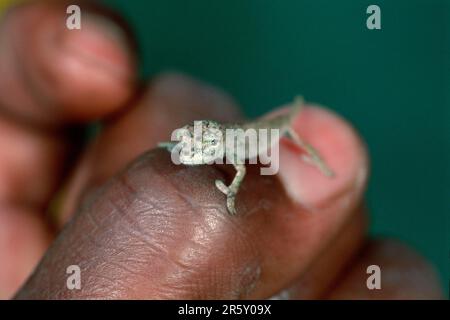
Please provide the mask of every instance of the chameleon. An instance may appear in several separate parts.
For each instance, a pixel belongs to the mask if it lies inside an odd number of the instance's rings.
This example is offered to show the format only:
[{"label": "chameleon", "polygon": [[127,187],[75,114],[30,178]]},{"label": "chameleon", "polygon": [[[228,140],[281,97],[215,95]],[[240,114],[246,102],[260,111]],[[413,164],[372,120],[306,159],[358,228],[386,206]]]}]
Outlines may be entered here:
[{"label": "chameleon", "polygon": [[[222,180],[215,180],[215,185],[222,193],[226,195],[226,203],[229,214],[234,215],[236,214],[235,202],[236,196],[245,177],[246,173],[245,159],[249,159],[268,150],[258,150],[258,154],[250,154],[248,142],[245,140],[237,142],[245,145],[244,162],[238,160],[236,153],[236,149],[230,149],[222,138],[226,136],[226,129],[243,129],[241,130],[253,129],[257,130],[262,129],[270,130],[275,129],[279,130],[278,140],[284,135],[307,153],[303,155],[303,160],[315,166],[326,176],[330,177],[335,175],[312,145],[304,141],[292,128],[292,122],[300,113],[304,104],[302,97],[297,97],[291,107],[288,113],[283,114],[270,118],[262,118],[251,121],[240,123],[220,123],[216,121],[208,120],[200,120],[202,129],[201,138],[194,141],[194,125],[187,125],[181,128],[175,135],[176,141],[164,142],[159,143],[158,147],[165,148],[171,153],[180,142],[184,147],[188,142],[191,147],[190,152],[185,153],[181,152],[179,158],[180,163],[189,166],[211,164],[219,154],[220,158],[226,156],[228,163],[232,163],[236,171],[236,173],[230,185],[227,186]],[[265,148],[269,148],[279,141],[270,141]]]}]

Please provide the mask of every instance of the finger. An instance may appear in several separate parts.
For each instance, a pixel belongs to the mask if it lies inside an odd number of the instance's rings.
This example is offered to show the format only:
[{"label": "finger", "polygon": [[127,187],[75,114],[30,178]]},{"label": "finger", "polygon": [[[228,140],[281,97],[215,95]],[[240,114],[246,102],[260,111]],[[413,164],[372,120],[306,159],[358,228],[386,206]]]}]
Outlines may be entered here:
[{"label": "finger", "polygon": [[50,241],[49,231],[43,221],[33,212],[26,208],[10,207],[3,205],[0,208],[0,258],[1,262],[0,275],[0,299],[10,299],[24,281],[29,275],[40,259],[43,253],[47,248]]},{"label": "finger", "polygon": [[350,220],[349,218],[346,224],[335,238],[329,244],[323,251],[318,254],[305,271],[286,288],[272,297],[272,299],[293,300],[320,299],[334,287],[339,278],[362,247],[366,238],[367,220],[367,215],[363,207],[358,207]]},{"label": "finger", "polygon": [[87,5],[82,6],[82,30],[70,30],[65,27],[67,17],[66,10],[68,3],[64,1],[40,1],[27,3],[11,10],[2,23],[0,34],[0,102],[1,110],[22,121],[37,126],[57,126],[69,122],[86,121],[99,118],[120,108],[132,95],[134,88],[135,71],[134,53],[130,39],[112,15]]},{"label": "finger", "polygon": [[[65,8],[62,2],[35,2],[22,5],[10,11],[0,25],[0,146],[0,206],[2,227],[5,231],[0,241],[0,246],[5,249],[0,251],[0,295],[5,298],[11,295],[38,261],[50,240],[50,231],[43,218],[48,204],[64,173],[73,151],[71,143],[77,143],[63,126],[76,121],[93,119],[119,108],[116,103],[127,99],[125,95],[130,96],[131,84],[126,85],[126,92],[115,96],[115,101],[96,103],[94,98],[90,102],[86,97],[92,94],[103,96],[107,90],[112,90],[114,95],[121,91],[115,89],[122,80],[108,83],[103,80],[105,76],[97,77],[89,75],[94,69],[94,58],[86,58],[87,54],[82,52],[77,63],[77,50],[71,50],[72,54],[58,56],[58,50],[64,51],[64,45],[91,50],[93,55],[98,54],[98,61],[103,60],[118,64],[120,68],[129,68],[117,57],[130,55],[131,50],[124,47],[119,37],[113,36],[117,26],[108,31],[106,17],[102,19],[99,14],[86,15],[84,29],[75,36],[64,31]],[[64,44],[56,44],[64,39]],[[11,249],[18,248],[20,252]],[[131,69],[125,73],[132,73]]]},{"label": "finger", "polygon": [[[248,166],[247,176],[236,200],[238,216],[232,217],[227,212],[224,195],[214,187],[214,180],[231,180],[228,167],[203,166],[191,167],[173,165],[167,151],[159,149],[147,153],[91,196],[60,236],[32,277],[19,294],[19,298],[79,297],[156,298],[265,298],[273,295],[300,277],[351,220],[356,209],[360,205],[367,175],[367,159],[361,141],[345,121],[325,109],[308,107],[295,122],[294,130],[319,150],[337,176],[332,182],[301,161],[301,154],[284,140],[280,148],[280,176],[261,176],[257,166]],[[85,281],[82,290],[76,292],[61,290],[61,283],[65,283],[63,270],[70,264],[79,264]]]},{"label": "finger", "polygon": [[50,198],[59,181],[59,175],[63,170],[64,155],[68,147],[61,142],[62,137],[55,137],[19,126],[0,117],[0,169],[0,224],[2,228],[0,235],[0,259],[1,263],[0,272],[0,298],[9,298],[16,290],[39,260],[50,241],[51,235],[51,230],[44,220],[44,212]]},{"label": "finger", "polygon": [[[86,111],[85,115],[91,120],[100,115],[104,115],[105,109],[101,107],[97,110],[94,101],[87,101],[86,96],[96,94],[95,88],[99,83],[87,73],[92,71],[91,61],[86,62],[85,56],[78,57],[87,64],[82,69],[82,62],[75,68],[66,66],[51,55],[45,55],[49,49],[55,55],[63,49],[55,44],[54,37],[47,39],[48,29],[52,29],[54,33],[59,30],[67,37],[74,37],[70,42],[73,47],[86,47],[85,38],[98,40],[94,49],[99,51],[98,61],[105,55],[120,56],[128,56],[121,44],[110,36],[118,26],[107,33],[105,27],[96,26],[106,23],[105,17],[99,25],[87,19],[82,32],[76,36],[67,33],[60,25],[65,13],[61,2],[35,2],[15,8],[7,17],[0,30],[0,112],[2,116],[0,120],[0,129],[3,149],[0,153],[2,166],[0,170],[0,198],[2,202],[12,202],[43,209],[60,178],[65,158],[70,151],[69,136],[65,129],[55,131],[35,127],[58,119],[58,126],[64,125],[64,121],[75,121],[77,116],[66,118],[60,116]],[[113,92],[113,96],[118,92],[114,86],[101,86],[104,90]],[[119,105],[104,104],[110,112]],[[33,90],[43,85],[53,90]],[[120,68],[127,68],[119,59],[115,59]],[[80,77],[76,79],[69,73],[75,70]],[[73,94],[74,99],[65,99],[66,94]],[[29,119],[29,123],[24,123],[19,120]],[[78,80],[84,86],[75,86]],[[131,92],[131,85],[126,90]],[[106,40],[101,41],[102,35]]]},{"label": "finger", "polygon": [[[362,251],[360,255],[354,262],[337,284],[335,288],[326,297],[330,299],[423,299],[443,299],[443,294],[435,270],[419,255],[406,246],[395,241],[391,240],[378,240],[370,242]],[[367,268],[372,265],[380,267],[380,289],[369,289],[367,285],[368,279],[373,273],[372,271],[368,273]]]}]

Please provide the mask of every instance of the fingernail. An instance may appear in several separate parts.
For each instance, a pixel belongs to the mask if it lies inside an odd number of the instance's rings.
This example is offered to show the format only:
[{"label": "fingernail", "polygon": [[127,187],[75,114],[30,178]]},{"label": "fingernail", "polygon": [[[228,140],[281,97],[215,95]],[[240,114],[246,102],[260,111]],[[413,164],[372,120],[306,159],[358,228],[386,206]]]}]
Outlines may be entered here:
[{"label": "fingernail", "polygon": [[133,59],[131,49],[125,33],[120,26],[106,17],[98,14],[90,13],[83,13],[82,20],[81,29],[70,30],[66,28],[61,28],[56,40],[58,45],[63,49],[61,54],[81,60],[87,66],[91,68],[101,69],[110,73],[114,76],[128,76],[132,67],[132,63]]},{"label": "fingernail", "polygon": [[279,176],[289,196],[296,202],[310,209],[319,209],[335,203],[338,198],[344,206],[351,203],[351,198],[365,187],[367,176],[367,158],[363,144],[351,126],[342,119],[330,111],[316,107],[305,107],[293,122],[293,128],[302,139],[313,146],[319,153],[327,165],[334,173],[333,177],[326,176],[315,166],[302,160],[305,151],[287,139],[282,139],[280,146],[280,163]]}]

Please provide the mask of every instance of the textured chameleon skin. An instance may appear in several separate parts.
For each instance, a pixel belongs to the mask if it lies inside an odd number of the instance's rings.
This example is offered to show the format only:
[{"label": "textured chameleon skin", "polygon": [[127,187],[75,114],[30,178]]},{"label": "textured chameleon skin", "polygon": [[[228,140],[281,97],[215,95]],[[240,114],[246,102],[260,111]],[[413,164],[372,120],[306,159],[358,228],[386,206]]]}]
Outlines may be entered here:
[{"label": "textured chameleon skin", "polygon": [[[191,145],[191,150],[187,153],[180,152],[180,163],[190,166],[212,164],[218,155],[226,155],[228,162],[233,164],[236,170],[236,174],[228,187],[222,180],[216,180],[215,184],[218,189],[227,196],[227,208],[229,213],[233,215],[236,214],[235,203],[235,199],[246,173],[246,167],[242,160],[248,159],[258,155],[246,153],[244,159],[238,159],[236,152],[237,148],[229,149],[223,141],[226,134],[226,129],[240,129],[245,131],[248,129],[265,129],[269,130],[274,129],[279,129],[279,134],[278,139],[284,136],[288,137],[301,148],[305,150],[307,154],[302,158],[312,164],[317,166],[321,172],[328,176],[333,176],[332,172],[321,158],[317,151],[310,145],[303,141],[292,128],[292,121],[300,114],[303,104],[303,98],[297,98],[293,104],[293,106],[289,113],[277,116],[267,119],[258,119],[254,121],[242,123],[224,124],[210,120],[201,120],[201,124],[202,132],[198,141],[193,141],[195,127],[192,125],[186,125],[177,132],[176,137],[177,142],[170,142],[160,143],[159,146],[165,148],[171,152],[175,145],[180,143],[183,145]],[[245,139],[237,142],[238,147],[244,144],[245,150],[249,150],[248,142]],[[279,141],[270,141],[265,145],[269,148]],[[268,151],[258,149],[259,153]]]}]

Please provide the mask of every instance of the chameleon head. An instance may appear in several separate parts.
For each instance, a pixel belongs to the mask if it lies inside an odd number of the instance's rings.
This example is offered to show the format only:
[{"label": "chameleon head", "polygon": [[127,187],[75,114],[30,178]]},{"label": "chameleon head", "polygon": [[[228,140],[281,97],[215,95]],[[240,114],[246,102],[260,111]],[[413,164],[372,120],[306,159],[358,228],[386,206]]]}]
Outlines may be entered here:
[{"label": "chameleon head", "polygon": [[185,126],[177,131],[176,138],[181,143],[180,162],[186,165],[197,165],[213,163],[217,158],[223,158],[224,152],[223,134],[218,123],[204,120],[205,121],[196,121],[194,126],[190,125]]}]

